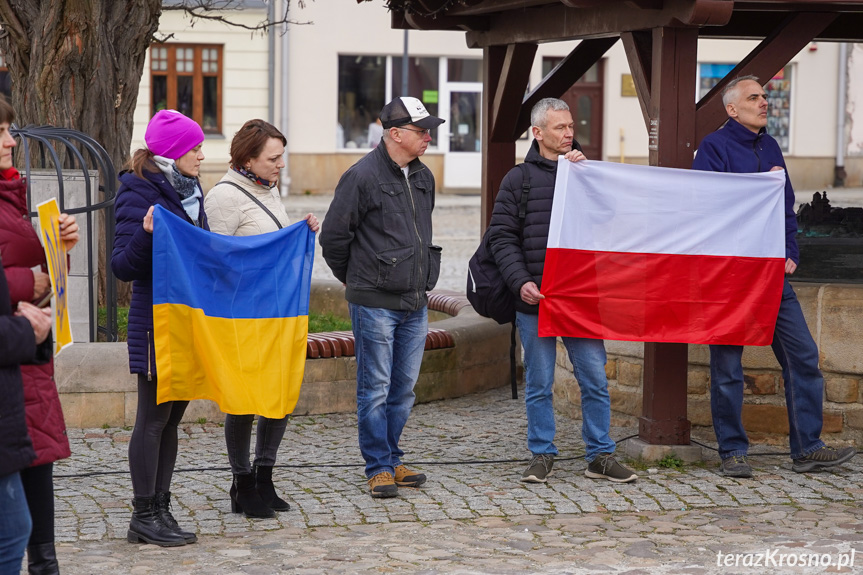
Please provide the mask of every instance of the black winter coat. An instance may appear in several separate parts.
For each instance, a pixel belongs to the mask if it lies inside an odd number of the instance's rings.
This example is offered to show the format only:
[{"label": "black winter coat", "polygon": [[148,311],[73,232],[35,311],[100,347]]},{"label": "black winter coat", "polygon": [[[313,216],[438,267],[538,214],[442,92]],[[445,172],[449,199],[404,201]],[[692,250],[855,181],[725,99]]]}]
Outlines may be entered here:
[{"label": "black winter coat", "polygon": [[345,298],[353,304],[395,310],[418,310],[427,305],[427,292],[433,289],[439,277],[442,248],[432,243],[432,212],[435,202],[435,181],[430,171],[418,158],[408,163],[408,177],[387,153],[386,145],[382,144],[358,161],[341,177],[323,223],[319,240],[324,258],[337,279],[346,284]]},{"label": "black winter coat", "polygon": [[[503,179],[496,199],[488,232],[492,251],[502,275],[510,290],[516,295],[516,311],[537,315],[539,306],[526,304],[520,297],[521,287],[532,280],[541,289],[556,174],[557,162],[544,158],[539,151],[538,143],[534,140],[526,156],[524,166],[528,169],[530,188],[523,227],[518,215],[523,186],[523,174],[520,168],[514,167]],[[580,145],[574,141],[573,148],[581,151]]]},{"label": "black winter coat", "polygon": [[185,212],[177,192],[161,172],[149,172],[145,170],[143,179],[130,172],[122,174],[120,178],[121,186],[118,192],[115,207],[116,222],[114,247],[111,259],[112,270],[118,279],[133,282],[127,334],[130,372],[155,377],[156,373],[155,355],[153,349],[152,252],[152,235],[143,229],[143,220],[150,206],[160,205],[189,223],[209,230],[201,198],[199,221],[194,223]]},{"label": "black winter coat", "polygon": [[27,319],[13,316],[6,277],[0,261],[0,478],[28,467],[36,456],[26,425],[25,410],[20,364],[36,362],[45,363],[51,356],[51,337],[39,346],[36,345],[33,330]]}]

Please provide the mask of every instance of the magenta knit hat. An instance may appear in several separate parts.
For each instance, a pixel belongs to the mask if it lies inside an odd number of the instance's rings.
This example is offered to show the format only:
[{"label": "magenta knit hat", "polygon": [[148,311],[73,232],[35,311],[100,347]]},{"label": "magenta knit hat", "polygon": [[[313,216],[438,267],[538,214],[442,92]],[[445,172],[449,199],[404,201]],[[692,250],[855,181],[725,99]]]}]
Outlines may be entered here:
[{"label": "magenta knit hat", "polygon": [[204,141],[204,134],[200,126],[193,120],[175,110],[163,109],[156,113],[151,119],[145,131],[144,140],[147,147],[153,154],[176,160]]}]

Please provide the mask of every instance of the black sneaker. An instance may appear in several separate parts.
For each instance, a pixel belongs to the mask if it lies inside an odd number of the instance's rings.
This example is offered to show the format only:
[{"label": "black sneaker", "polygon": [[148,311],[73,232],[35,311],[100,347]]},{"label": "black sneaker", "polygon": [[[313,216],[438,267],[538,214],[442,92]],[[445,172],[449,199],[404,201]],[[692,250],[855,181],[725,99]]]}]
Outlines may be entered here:
[{"label": "black sneaker", "polygon": [[732,456],[722,460],[720,467],[721,474],[728,477],[741,478],[752,478],[752,469],[747,460],[746,455],[742,456]]},{"label": "black sneaker", "polygon": [[621,464],[617,462],[613,454],[608,453],[601,454],[588,464],[585,474],[588,478],[599,479],[607,479],[613,482],[624,483],[635,481],[638,477],[634,472]]},{"label": "black sneaker", "polygon": [[532,457],[527,468],[521,478],[521,482],[541,483],[545,483],[548,476],[552,475],[552,470],[555,457],[551,454],[537,454]]},{"label": "black sneaker", "polygon": [[812,471],[816,471],[822,469],[837,466],[853,458],[856,453],[856,448],[852,447],[848,447],[837,449],[825,446],[807,455],[793,461],[792,470],[799,473]]}]

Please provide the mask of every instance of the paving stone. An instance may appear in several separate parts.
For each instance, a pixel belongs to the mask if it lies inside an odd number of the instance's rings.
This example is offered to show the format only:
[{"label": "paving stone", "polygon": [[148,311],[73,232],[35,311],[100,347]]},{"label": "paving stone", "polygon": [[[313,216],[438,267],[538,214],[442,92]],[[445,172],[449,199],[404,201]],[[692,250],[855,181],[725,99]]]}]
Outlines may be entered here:
[{"label": "paving stone", "polygon": [[[174,513],[182,526],[198,533],[199,543],[174,549],[128,544],[125,539],[132,499],[127,460],[129,429],[68,429],[73,456],[55,464],[56,531],[58,557],[63,575],[144,574],[345,574],[366,573],[481,574],[657,574],[718,575],[733,572],[717,565],[717,553],[745,553],[754,549],[826,553],[835,559],[855,548],[857,565],[844,573],[863,572],[863,490],[860,486],[863,458],[859,456],[841,468],[816,474],[795,474],[786,456],[756,455],[788,448],[753,444],[755,478],[738,480],[718,476],[715,456],[706,467],[688,465],[681,471],[657,469],[630,484],[618,485],[586,478],[580,420],[557,414],[555,473],[544,486],[519,482],[528,459],[524,402],[510,400],[508,387],[480,394],[415,406],[401,440],[407,463],[427,474],[428,482],[420,489],[401,489],[397,499],[375,500],[369,497],[356,440],[356,415],[342,414],[291,417],[273,474],[277,489],[293,508],[269,520],[254,520],[230,512],[228,493],[231,475],[225,455],[224,430],[216,423],[181,425],[179,454],[172,486]],[[448,223],[438,242],[444,247],[440,288],[463,291],[467,260],[479,241],[465,229],[474,229],[479,218],[476,198],[451,197],[440,201],[433,218]],[[324,213],[328,197],[305,197],[288,200],[288,212],[295,221],[308,212]],[[313,277],[332,279],[318,249]],[[613,427],[610,434],[617,442],[638,432],[635,427]],[[715,448],[713,435],[696,436],[692,439]],[[467,464],[460,461],[503,461],[499,463]]]}]

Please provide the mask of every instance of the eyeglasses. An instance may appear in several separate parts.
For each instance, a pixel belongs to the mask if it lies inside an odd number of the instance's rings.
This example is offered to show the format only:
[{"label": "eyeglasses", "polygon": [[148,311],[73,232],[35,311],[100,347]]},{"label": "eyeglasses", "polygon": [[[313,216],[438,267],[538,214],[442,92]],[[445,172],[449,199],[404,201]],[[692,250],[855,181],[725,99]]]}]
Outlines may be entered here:
[{"label": "eyeglasses", "polygon": [[404,127],[399,127],[399,129],[411,131],[417,133],[424,135],[426,135],[430,134],[430,129],[416,129]]}]

